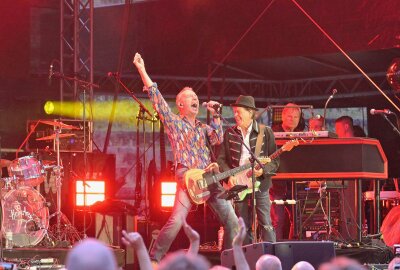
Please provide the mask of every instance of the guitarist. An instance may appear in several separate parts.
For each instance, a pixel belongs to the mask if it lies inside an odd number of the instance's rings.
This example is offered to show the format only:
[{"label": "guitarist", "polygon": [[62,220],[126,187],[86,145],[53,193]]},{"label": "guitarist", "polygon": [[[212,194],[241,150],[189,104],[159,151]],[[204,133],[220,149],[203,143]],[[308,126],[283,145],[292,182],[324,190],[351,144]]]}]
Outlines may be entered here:
[{"label": "guitarist", "polygon": [[[255,120],[255,114],[256,110],[254,97],[241,95],[237,98],[236,103],[232,104],[236,126],[225,131],[223,144],[221,146],[220,153],[217,160],[221,170],[225,171],[242,165],[249,162],[250,154],[242,142],[249,146],[252,152],[255,153],[257,138],[259,141],[259,156],[268,156],[277,150],[274,136],[270,127],[258,124]],[[275,159],[264,166],[265,171],[261,168],[254,173],[260,183],[259,191],[255,192],[256,202],[257,219],[261,229],[261,233],[263,241],[275,242],[276,238],[274,229],[272,225],[270,213],[271,204],[269,194],[269,189],[271,186],[271,176],[263,173],[274,173],[278,169],[279,163],[279,159]],[[247,230],[246,243],[252,243],[253,237],[251,231],[252,212],[249,208],[251,200],[251,194],[248,194],[243,201],[237,202],[235,204],[237,214],[244,219]],[[229,182],[235,181],[230,177]]]},{"label": "guitarist", "polygon": [[[211,145],[217,145],[221,143],[223,138],[223,132],[219,117],[213,117],[213,122],[209,125],[204,124],[196,119],[199,108],[199,101],[197,95],[191,88],[187,87],[183,88],[176,97],[176,104],[179,111],[179,115],[173,113],[158,88],[156,83],[152,81],[146,72],[144,62],[140,54],[136,53],[133,62],[137,69],[141,77],[144,84],[144,91],[148,92],[148,95],[164,126],[172,147],[176,167],[175,178],[177,182],[177,190],[172,214],[162,229],[150,252],[150,257],[154,262],[159,262],[166,253],[177,235],[192,206],[192,203],[188,194],[183,180],[185,172],[190,169],[197,168],[207,171],[219,172],[219,168],[217,163],[211,163],[211,156],[209,148],[207,146],[207,139]],[[208,201],[208,205],[218,217],[225,230],[224,239],[224,248],[230,248],[238,225],[238,219],[231,204],[227,200],[216,198],[222,188],[221,184],[217,183],[214,190]],[[208,106],[208,110],[214,115],[215,111],[212,106]],[[210,101],[210,105],[217,104],[216,102]]]}]

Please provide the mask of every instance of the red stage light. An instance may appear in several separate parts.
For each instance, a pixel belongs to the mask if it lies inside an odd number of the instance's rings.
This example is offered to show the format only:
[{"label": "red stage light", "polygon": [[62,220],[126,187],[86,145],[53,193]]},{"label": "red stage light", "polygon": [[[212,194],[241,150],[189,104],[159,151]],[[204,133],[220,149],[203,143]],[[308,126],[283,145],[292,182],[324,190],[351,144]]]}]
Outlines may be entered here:
[{"label": "red stage light", "polygon": [[162,181],[161,184],[161,208],[165,209],[166,208],[172,208],[174,204],[175,197],[176,191],[176,186],[177,186],[176,182],[166,181]]},{"label": "red stage light", "polygon": [[104,201],[105,197],[105,181],[103,180],[86,180],[84,186],[84,181],[82,180],[76,180],[76,188],[75,205],[78,206],[90,206],[99,201]]}]

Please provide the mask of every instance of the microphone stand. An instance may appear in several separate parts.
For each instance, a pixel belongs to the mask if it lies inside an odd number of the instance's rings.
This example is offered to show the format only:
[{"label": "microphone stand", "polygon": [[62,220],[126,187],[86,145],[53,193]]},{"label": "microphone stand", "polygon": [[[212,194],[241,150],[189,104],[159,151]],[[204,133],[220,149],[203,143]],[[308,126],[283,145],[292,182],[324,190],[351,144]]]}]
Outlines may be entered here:
[{"label": "microphone stand", "polygon": [[[144,179],[147,179],[147,171],[142,169],[146,167],[146,151],[145,147],[144,148],[143,159],[143,163],[140,163],[139,150],[139,122],[142,121],[143,138],[144,146],[146,144],[145,121],[155,122],[154,115],[150,113],[150,112],[144,105],[127,87],[121,80],[119,72],[115,74],[111,74],[115,79],[119,85],[121,85],[125,92],[129,95],[138,103],[139,107],[139,111],[137,116],[137,120],[136,127],[137,125],[136,143],[137,151],[136,153],[137,157],[136,165],[138,166],[136,172],[135,207],[140,208],[140,201],[142,200],[141,195],[141,182],[142,171],[144,171]],[[145,193],[146,198],[145,199],[145,208],[148,209],[147,204],[148,206],[148,194]],[[147,193],[148,189],[146,183],[145,191]],[[148,117],[145,117],[147,113]],[[153,142],[153,148],[154,146],[154,140]]]},{"label": "microphone stand", "polygon": [[323,121],[323,125],[322,130],[326,131],[326,116],[327,106],[330,101],[334,96],[337,92],[337,90],[335,89],[332,90],[332,95],[330,95],[326,102],[324,106],[324,113],[323,117],[324,117]]},{"label": "microphone stand", "polygon": [[[238,135],[234,129],[233,130],[233,126],[229,126],[228,129],[232,130],[234,135],[239,139],[241,143],[248,151],[250,155],[250,156],[249,160],[251,164],[252,176],[252,214],[253,212],[252,218],[253,228],[254,226],[253,233],[253,243],[257,243],[257,239],[256,212],[256,205],[255,190],[255,186],[256,178],[254,173],[255,171],[255,161],[264,171],[264,166],[251,150],[251,148],[245,144],[243,139],[242,136]],[[229,122],[224,118],[220,112],[216,111],[220,118],[223,122],[229,124]],[[275,175],[276,174],[266,173],[271,175]],[[263,171],[264,175],[266,175],[265,171],[264,173]]]},{"label": "microphone stand", "polygon": [[[390,124],[394,132],[399,136],[400,136],[400,132],[398,128],[390,121],[386,115],[387,114],[381,114],[384,119]],[[397,116],[395,113],[396,118],[397,120]]]}]

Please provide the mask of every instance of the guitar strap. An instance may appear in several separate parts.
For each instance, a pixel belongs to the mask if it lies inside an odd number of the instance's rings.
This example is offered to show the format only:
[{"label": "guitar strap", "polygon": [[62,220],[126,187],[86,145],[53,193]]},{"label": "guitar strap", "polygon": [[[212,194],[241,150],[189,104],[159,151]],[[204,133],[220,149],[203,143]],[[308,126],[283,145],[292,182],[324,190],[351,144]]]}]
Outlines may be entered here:
[{"label": "guitar strap", "polygon": [[210,152],[211,156],[211,162],[216,162],[216,158],[215,154],[213,150],[213,146],[212,146],[208,137],[206,127],[205,129],[203,125],[203,130],[206,140],[206,144]]},{"label": "guitar strap", "polygon": [[264,135],[265,129],[265,125],[261,124],[259,124],[258,127],[259,127],[259,131],[256,143],[255,152],[255,156],[258,157],[261,151],[261,148]]}]

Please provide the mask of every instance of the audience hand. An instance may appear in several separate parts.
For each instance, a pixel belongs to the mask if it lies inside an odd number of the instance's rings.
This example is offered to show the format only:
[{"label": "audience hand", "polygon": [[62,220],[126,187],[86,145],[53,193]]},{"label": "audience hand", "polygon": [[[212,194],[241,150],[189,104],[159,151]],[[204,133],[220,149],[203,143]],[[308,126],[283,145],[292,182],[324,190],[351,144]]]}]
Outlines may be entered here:
[{"label": "audience hand", "polygon": [[200,236],[198,232],[193,229],[190,225],[189,226],[184,218],[183,221],[183,228],[186,235],[190,241],[191,242],[198,240],[200,240]]},{"label": "audience hand", "polygon": [[127,233],[124,229],[122,232],[123,238],[122,236],[122,241],[126,246],[130,246],[134,248],[135,249],[137,249],[145,247],[145,245],[142,236],[137,232],[133,232]]},{"label": "audience hand", "polygon": [[237,234],[234,238],[232,244],[234,246],[242,246],[246,236],[246,227],[242,217],[239,217],[238,221],[239,227],[238,233]]}]

